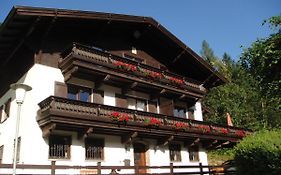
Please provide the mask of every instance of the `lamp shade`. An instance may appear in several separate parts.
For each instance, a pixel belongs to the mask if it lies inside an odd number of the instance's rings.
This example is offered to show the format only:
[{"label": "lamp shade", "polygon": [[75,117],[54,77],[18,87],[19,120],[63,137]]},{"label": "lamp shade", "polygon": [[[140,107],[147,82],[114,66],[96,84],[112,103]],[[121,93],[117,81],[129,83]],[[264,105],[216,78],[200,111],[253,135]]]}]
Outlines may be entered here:
[{"label": "lamp shade", "polygon": [[21,103],[21,105],[24,101],[25,95],[26,92],[31,90],[32,88],[29,86],[25,84],[19,84],[13,83],[15,84],[11,84],[10,87],[11,89],[15,90],[16,96],[16,103]]}]

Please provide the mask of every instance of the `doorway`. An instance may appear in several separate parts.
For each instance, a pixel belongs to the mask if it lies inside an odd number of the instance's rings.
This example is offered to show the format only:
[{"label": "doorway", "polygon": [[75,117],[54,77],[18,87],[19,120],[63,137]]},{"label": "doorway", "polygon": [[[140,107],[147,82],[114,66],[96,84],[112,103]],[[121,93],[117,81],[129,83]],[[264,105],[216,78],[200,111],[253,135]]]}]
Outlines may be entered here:
[{"label": "doorway", "polygon": [[[134,165],[141,166],[146,166],[146,151],[148,150],[148,146],[146,144],[137,142],[133,144],[134,150]],[[139,173],[146,173],[146,169],[139,169]]]}]

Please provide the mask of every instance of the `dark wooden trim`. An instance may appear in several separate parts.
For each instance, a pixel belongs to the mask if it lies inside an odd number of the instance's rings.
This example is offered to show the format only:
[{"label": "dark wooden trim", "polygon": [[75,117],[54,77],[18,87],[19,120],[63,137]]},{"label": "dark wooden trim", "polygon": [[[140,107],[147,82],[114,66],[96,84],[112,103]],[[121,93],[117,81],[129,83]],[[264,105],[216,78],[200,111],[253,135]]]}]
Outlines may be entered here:
[{"label": "dark wooden trim", "polygon": [[91,134],[94,132],[94,128],[92,127],[88,127],[88,128],[80,132],[78,132],[77,137],[78,140],[83,140],[89,136],[89,134]]},{"label": "dark wooden trim", "polygon": [[138,132],[132,132],[127,135],[125,136],[122,136],[121,141],[121,143],[126,145],[132,143],[134,138],[136,138],[138,136]]},{"label": "dark wooden trim", "polygon": [[45,138],[49,137],[49,136],[56,127],[56,124],[54,123],[47,125],[42,128],[42,137]]}]

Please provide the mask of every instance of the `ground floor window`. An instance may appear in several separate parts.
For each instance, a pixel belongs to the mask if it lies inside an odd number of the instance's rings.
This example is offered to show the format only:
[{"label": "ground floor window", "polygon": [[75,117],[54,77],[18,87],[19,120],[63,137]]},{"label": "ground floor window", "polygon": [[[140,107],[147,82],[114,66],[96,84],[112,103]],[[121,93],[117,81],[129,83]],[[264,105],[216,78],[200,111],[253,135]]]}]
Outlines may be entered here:
[{"label": "ground floor window", "polygon": [[180,162],[181,160],[181,145],[179,144],[170,144],[169,147],[170,157],[170,161],[175,162]]},{"label": "ground floor window", "polygon": [[86,159],[91,160],[104,160],[104,139],[98,138],[86,138],[85,141],[85,155]]},{"label": "ground floor window", "polygon": [[199,161],[199,150],[198,146],[196,147],[192,147],[188,149],[189,155],[189,159],[191,162],[194,161]]},{"label": "ground floor window", "polygon": [[63,136],[55,135],[51,135],[49,138],[49,158],[52,159],[70,159],[70,155],[71,137],[69,136]]}]

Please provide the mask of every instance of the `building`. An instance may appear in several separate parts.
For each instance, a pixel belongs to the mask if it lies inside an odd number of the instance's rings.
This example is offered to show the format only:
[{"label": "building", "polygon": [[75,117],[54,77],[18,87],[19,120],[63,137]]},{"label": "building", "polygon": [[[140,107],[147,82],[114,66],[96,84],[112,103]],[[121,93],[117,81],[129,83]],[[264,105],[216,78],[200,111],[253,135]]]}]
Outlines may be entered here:
[{"label": "building", "polygon": [[206,150],[233,145],[246,135],[246,131],[240,128],[223,126],[204,122],[202,112],[200,100],[211,87],[223,84],[227,81],[198,55],[152,18],[105,13],[56,9],[25,7],[13,7],[0,29],[0,98],[1,115],[0,134],[0,162],[7,164],[12,163],[13,143],[17,108],[14,92],[8,88],[14,82],[27,84],[33,88],[27,95],[22,107],[19,136],[19,147],[17,151],[19,164],[35,164],[48,165],[52,159],[61,165],[96,165],[98,161],[103,165],[143,165],[157,166],[168,165],[172,162],[176,165],[196,165],[200,162],[208,165]]}]

